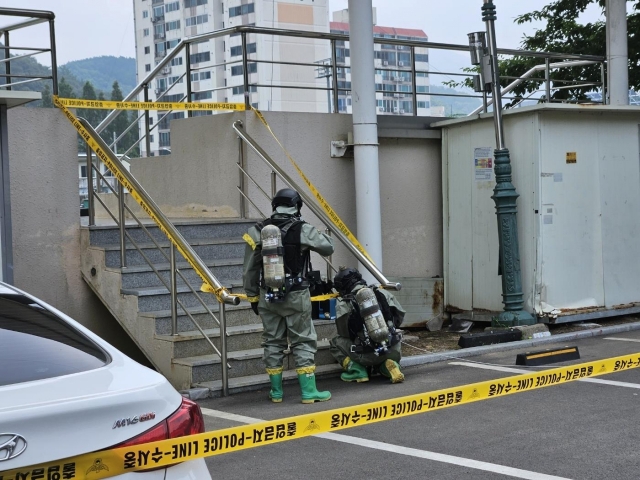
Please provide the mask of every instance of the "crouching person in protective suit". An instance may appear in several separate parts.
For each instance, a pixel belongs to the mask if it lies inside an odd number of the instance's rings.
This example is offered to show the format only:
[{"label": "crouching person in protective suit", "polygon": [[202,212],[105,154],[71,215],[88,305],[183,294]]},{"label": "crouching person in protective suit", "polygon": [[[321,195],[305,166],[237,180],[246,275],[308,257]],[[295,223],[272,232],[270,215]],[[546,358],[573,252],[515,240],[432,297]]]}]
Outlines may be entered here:
[{"label": "crouching person in protective suit", "polygon": [[263,358],[271,385],[269,397],[273,402],[281,402],[283,397],[282,379],[284,352],[288,347],[287,337],[290,342],[302,393],[302,403],[311,403],[330,400],[330,391],[317,391],[315,377],[315,355],[317,348],[317,337],[312,320],[312,311],[307,274],[310,269],[310,250],[325,256],[331,255],[334,250],[332,239],[301,219],[300,210],[303,204],[300,195],[294,190],[286,188],[278,191],[272,201],[272,217],[254,225],[244,237],[246,244],[243,274],[243,285],[254,312],[261,317],[263,325]]},{"label": "crouching person in protective suit", "polygon": [[341,267],[334,279],[334,287],[340,295],[336,303],[336,325],[338,335],[330,340],[330,352],[343,368],[341,379],[347,382],[367,382],[369,378],[369,371],[378,371],[393,383],[398,383],[404,381],[404,375],[401,371],[399,363],[401,358],[401,335],[396,330],[402,323],[405,312],[392,294],[374,286],[368,287],[359,272],[353,268]]}]

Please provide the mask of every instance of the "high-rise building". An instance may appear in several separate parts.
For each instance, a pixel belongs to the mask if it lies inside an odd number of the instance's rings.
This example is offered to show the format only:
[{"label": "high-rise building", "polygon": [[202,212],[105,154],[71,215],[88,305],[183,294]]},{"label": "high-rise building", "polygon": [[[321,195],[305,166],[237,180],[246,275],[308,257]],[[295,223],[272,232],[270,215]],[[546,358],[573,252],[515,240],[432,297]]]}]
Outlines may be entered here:
[{"label": "high-rise building", "polygon": [[[328,0],[134,0],[134,14],[138,81],[144,79],[155,67],[182,39],[234,26],[252,26],[349,34],[348,10],[333,13],[335,22],[329,22]],[[295,64],[321,63],[331,56],[329,41],[282,36],[247,34],[249,101],[254,107],[267,111],[332,112],[332,93],[318,88],[330,88],[329,69]],[[191,82],[191,101],[244,102],[245,97],[243,73],[241,35],[235,34],[191,44],[189,61],[191,68],[190,79],[185,79],[186,61],[184,54],[177,55],[150,84],[148,100],[174,102],[186,100],[186,81]],[[412,97],[412,66],[411,47],[375,44],[377,105],[379,114],[412,115],[414,108]],[[185,117],[185,112],[152,111],[149,122],[156,125],[150,136],[150,155],[164,155],[170,153],[170,120]],[[351,75],[348,67],[350,54],[347,42],[337,41],[336,61],[345,68],[338,68],[338,112],[351,113]],[[428,48],[415,47],[416,88],[419,95],[416,104],[418,115],[429,115]],[[428,36],[420,30],[374,26],[374,36],[426,42]],[[146,156],[146,141],[140,144],[142,155]],[[197,111],[192,115],[205,115],[213,112]]]},{"label": "high-rise building", "polygon": [[[225,28],[243,25],[320,32],[329,32],[328,0],[134,0],[137,69],[138,81],[142,80],[182,39]],[[248,34],[247,39],[248,67],[250,88],[249,97],[251,105],[263,110],[316,112],[327,110],[326,91],[301,88],[324,86],[313,67],[277,64],[268,62],[310,63],[330,55],[329,43],[324,41],[278,36]],[[150,100],[181,101],[186,98],[186,81],[191,81],[192,101],[244,102],[242,51],[240,34],[192,44],[190,53],[191,79],[179,78],[186,73],[185,56],[180,55],[171,61],[154,81],[149,93]],[[183,117],[185,112],[173,112],[152,132],[150,155],[170,154],[169,120]],[[167,112],[152,112],[152,120],[156,122]],[[141,150],[145,151],[145,142],[141,142]],[[212,112],[192,112],[201,115]]]},{"label": "high-rise building", "polygon": [[[378,114],[405,115],[414,115],[414,108],[412,94],[412,66],[411,47],[407,46],[375,43],[374,48],[376,98]],[[428,66],[428,47],[414,47],[417,102],[417,115],[424,116],[432,115],[430,106]],[[423,30],[388,27],[373,25],[374,37],[405,40],[416,42],[425,42],[429,39]],[[338,68],[338,88],[341,89],[338,96],[338,112],[351,113],[351,76],[349,68]],[[333,12],[333,20],[330,24],[331,33],[349,34],[349,23],[348,10]],[[350,65],[350,49],[346,43],[338,41],[336,57],[338,65]],[[376,12],[374,7],[374,25],[376,22]]]}]

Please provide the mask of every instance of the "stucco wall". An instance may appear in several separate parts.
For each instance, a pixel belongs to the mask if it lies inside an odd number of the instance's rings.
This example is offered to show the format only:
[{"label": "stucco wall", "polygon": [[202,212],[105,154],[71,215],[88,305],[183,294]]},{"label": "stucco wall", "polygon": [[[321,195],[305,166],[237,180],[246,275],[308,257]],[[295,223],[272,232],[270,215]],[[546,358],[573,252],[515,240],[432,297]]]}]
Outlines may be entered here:
[{"label": "stucco wall", "polygon": [[19,107],[8,111],[9,156],[11,189],[14,275],[14,285],[36,296],[69,315],[136,360],[147,361],[109,312],[81,278],[80,263],[80,228],[76,131],[58,109],[25,108]]},{"label": "stucco wall", "polygon": [[[238,139],[231,127],[235,120],[242,119],[246,130],[271,157],[292,177],[302,185],[297,173],[273,138],[252,112],[239,112],[172,121],[171,128],[172,155],[132,160],[132,172],[154,199],[175,217],[192,216],[191,212],[200,208],[204,216],[236,216],[240,208],[238,186]],[[381,138],[379,151],[382,212],[384,273],[389,276],[414,277],[429,277],[442,274],[442,201],[440,139]],[[265,117],[275,133],[301,168],[357,237],[356,222],[353,158],[330,158],[330,144],[332,140],[347,139],[347,133],[353,128],[351,115],[264,112]],[[247,170],[269,195],[271,191],[269,169],[249,148],[245,147]],[[267,215],[270,210],[268,201],[256,187],[249,183],[249,196]],[[334,265],[355,265],[353,257],[340,244],[334,256]],[[303,209],[304,218],[317,226],[322,225],[307,209]],[[247,216],[255,218],[260,214],[250,206]],[[324,264],[316,259],[313,266],[324,271]],[[278,181],[277,189],[285,185]]]}]

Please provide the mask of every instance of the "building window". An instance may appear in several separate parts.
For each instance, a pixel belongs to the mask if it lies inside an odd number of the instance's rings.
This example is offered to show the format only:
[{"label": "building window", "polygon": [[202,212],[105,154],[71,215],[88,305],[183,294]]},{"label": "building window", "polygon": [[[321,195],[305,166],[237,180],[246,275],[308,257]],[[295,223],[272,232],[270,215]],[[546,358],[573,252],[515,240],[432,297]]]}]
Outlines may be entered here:
[{"label": "building window", "polygon": [[151,70],[151,66],[150,64],[146,64],[145,66],[145,70],[146,72],[150,72]]},{"label": "building window", "polygon": [[[232,46],[230,50],[230,55],[233,56],[238,56],[242,55],[242,46]],[[257,48],[255,43],[256,42],[247,44],[247,54],[256,53]]]},{"label": "building window", "polygon": [[428,63],[428,55],[426,54],[415,54],[415,61],[417,62],[421,62]]},{"label": "building window", "polygon": [[160,132],[159,135],[159,146],[162,147],[166,147],[170,145],[170,132]]},{"label": "building window", "polygon": [[168,85],[172,85],[175,83],[181,83],[183,82],[183,78],[179,76],[175,76],[171,77],[168,77],[167,82]]},{"label": "building window", "polygon": [[422,86],[418,85],[417,88],[417,93],[429,93],[429,87],[427,86]]},{"label": "building window", "polygon": [[180,2],[178,1],[176,1],[165,5],[165,12],[169,12],[176,11],[180,9]]},{"label": "building window", "polygon": [[208,17],[207,13],[202,15],[194,16],[195,17],[190,17],[185,20],[185,24],[187,27],[201,24],[205,23],[208,21]]},{"label": "building window", "polygon": [[143,18],[148,18],[149,14],[148,10],[144,10],[142,13]]},{"label": "building window", "polygon": [[177,58],[173,58],[170,63],[171,66],[178,66],[183,64],[183,58],[181,57],[175,57]]},{"label": "building window", "polygon": [[210,99],[212,98],[212,93],[211,91],[207,91],[205,92],[198,92],[192,93],[192,101],[196,101]]},{"label": "building window", "polygon": [[167,50],[168,50],[175,47],[180,41],[180,39],[173,39],[175,40],[170,40],[165,42],[166,51]]},{"label": "building window", "polygon": [[165,26],[165,30],[168,31],[173,30],[180,29],[180,20],[175,20],[177,21],[171,21],[166,23]]},{"label": "building window", "polygon": [[185,0],[184,4],[185,6],[185,8],[189,8],[201,5],[207,4],[208,2],[208,0]]},{"label": "building window", "polygon": [[[233,76],[242,75],[243,73],[243,67],[242,65],[238,65],[236,66],[232,66],[231,69],[231,75]],[[257,71],[257,63],[249,63],[248,66],[248,72],[249,74],[258,72]]]},{"label": "building window", "polygon": [[144,53],[146,54],[150,54],[150,46],[145,46],[144,49]]},{"label": "building window", "polygon": [[211,74],[210,70],[205,72],[200,72],[192,73],[191,76],[191,81],[199,81],[206,80],[211,78]]},{"label": "building window", "polygon": [[144,30],[143,28],[143,35],[144,37],[149,36],[150,32],[150,29],[149,28],[145,28]]},{"label": "building window", "polygon": [[81,167],[80,165],[80,177],[82,178],[86,178],[87,176],[87,170],[86,165],[82,165]]},{"label": "building window", "polygon": [[420,108],[430,108],[430,103],[425,101],[418,101],[417,103],[417,107]]},{"label": "building window", "polygon": [[241,15],[245,15],[247,14],[254,13],[254,3],[249,3],[251,4],[247,4],[229,8],[229,18]]},{"label": "building window", "polygon": [[[244,87],[245,86],[242,85],[238,86],[232,87],[232,94],[235,95],[239,95],[244,94]],[[257,86],[253,85],[249,85],[249,92],[257,92]]]},{"label": "building window", "polygon": [[159,24],[154,26],[154,35],[157,37],[164,37],[165,29],[165,25],[163,24]]},{"label": "building window", "polygon": [[192,64],[211,61],[210,60],[210,52],[203,52],[199,53],[190,55],[190,63]]}]

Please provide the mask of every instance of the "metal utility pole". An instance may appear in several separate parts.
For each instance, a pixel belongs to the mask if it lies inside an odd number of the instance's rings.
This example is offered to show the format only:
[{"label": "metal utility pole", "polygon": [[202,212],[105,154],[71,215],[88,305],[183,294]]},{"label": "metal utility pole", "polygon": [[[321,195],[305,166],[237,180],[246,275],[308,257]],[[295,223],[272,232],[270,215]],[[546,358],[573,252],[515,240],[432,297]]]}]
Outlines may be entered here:
[{"label": "metal utility pole", "polygon": [[[348,5],[349,10],[352,92],[355,180],[357,224],[357,236],[379,270],[382,270],[382,249],[378,147],[374,54],[372,0],[349,0]],[[369,283],[375,280],[362,268],[362,274]]]},{"label": "metal utility pole", "polygon": [[485,0],[482,9],[482,18],[485,23],[488,41],[492,79],[493,108],[496,143],[496,148],[494,152],[494,168],[496,179],[496,184],[492,198],[496,205],[499,239],[499,272],[502,277],[502,291],[504,310],[492,323],[496,326],[508,326],[529,325],[537,323],[531,314],[523,310],[523,297],[521,277],[517,219],[517,201],[518,195],[512,181],[512,172],[509,151],[505,145],[502,117],[502,106],[500,80],[495,33],[496,10],[492,0]]},{"label": "metal utility pole", "polygon": [[616,105],[629,105],[628,54],[628,40],[627,23],[626,0],[606,0],[606,44],[608,100],[607,104]]}]

